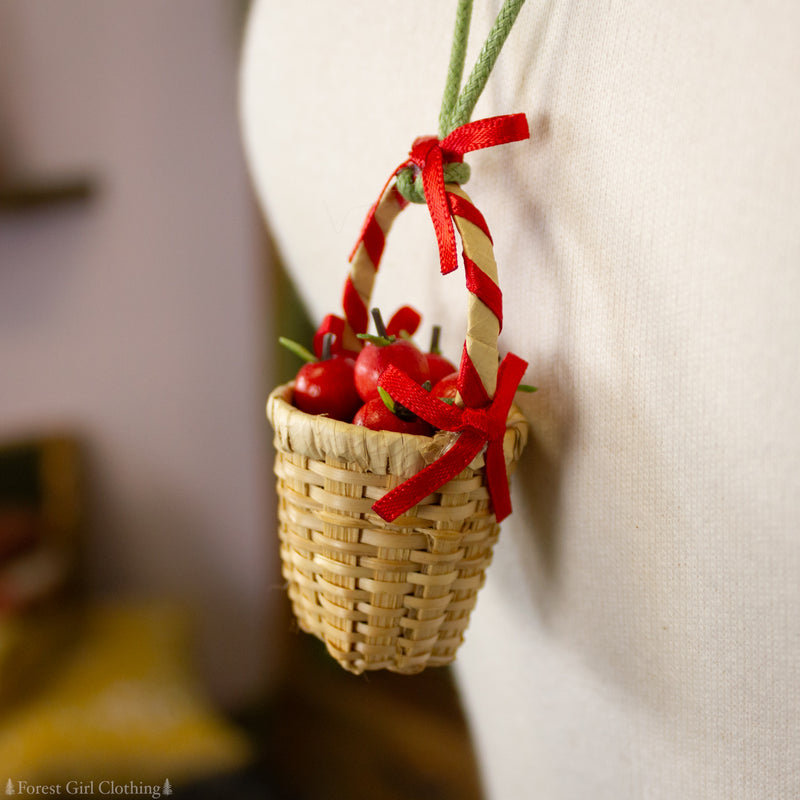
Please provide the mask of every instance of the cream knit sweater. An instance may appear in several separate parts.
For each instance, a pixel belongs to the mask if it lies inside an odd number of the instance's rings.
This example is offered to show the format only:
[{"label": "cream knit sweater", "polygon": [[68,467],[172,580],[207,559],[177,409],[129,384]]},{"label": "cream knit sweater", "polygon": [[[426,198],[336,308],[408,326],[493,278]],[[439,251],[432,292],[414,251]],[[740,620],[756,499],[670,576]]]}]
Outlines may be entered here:
[{"label": "cream knit sweater", "polygon": [[[493,232],[506,310],[501,345],[531,362],[526,379],[541,390],[519,400],[531,423],[532,440],[513,482],[515,512],[506,524],[456,667],[490,800],[789,800],[800,796],[800,446],[799,310],[800,290],[800,5],[790,0],[674,2],[531,0],[523,10],[473,117],[526,112],[533,139],[468,156],[474,175],[467,189]],[[337,310],[347,255],[381,184],[418,135],[435,133],[456,4],[421,0],[278,3],[260,0],[250,19],[242,72],[243,131],[251,170],[276,240],[314,317]],[[377,283],[376,300],[389,311],[408,301],[445,328],[444,350],[457,356],[463,338],[466,300],[461,274],[439,276],[431,221],[419,206],[407,209],[395,225]],[[476,0],[468,60],[471,64],[501,2]]]}]

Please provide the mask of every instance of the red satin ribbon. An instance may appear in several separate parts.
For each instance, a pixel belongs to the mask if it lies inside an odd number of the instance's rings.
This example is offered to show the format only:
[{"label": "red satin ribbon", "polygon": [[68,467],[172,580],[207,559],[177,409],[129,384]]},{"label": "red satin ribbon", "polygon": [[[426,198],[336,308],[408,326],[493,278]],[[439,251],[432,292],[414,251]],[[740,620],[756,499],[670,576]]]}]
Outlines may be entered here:
[{"label": "red satin ribbon", "polygon": [[329,314],[324,317],[313,338],[313,349],[316,356],[321,359],[322,353],[324,336],[328,333],[332,333],[334,337],[331,344],[331,355],[339,355],[341,354],[355,358],[358,354],[357,352],[346,350],[342,347],[343,334],[345,327],[345,319],[333,314]]},{"label": "red satin ribbon", "polygon": [[[323,319],[313,338],[313,349],[318,358],[322,355],[323,340],[326,333],[332,333],[334,337],[331,346],[331,355],[337,355],[342,353],[346,356],[356,357],[359,352],[346,350],[342,346],[342,342],[345,325],[345,319],[329,313]],[[399,337],[402,331],[406,331],[409,335],[413,335],[417,330],[421,322],[421,315],[412,306],[402,306],[393,315],[386,326],[387,333],[391,336]],[[366,331],[356,331],[356,333],[363,333]]]},{"label": "red satin ribbon", "polygon": [[404,330],[410,337],[418,330],[421,320],[421,315],[412,306],[403,306],[395,312],[386,325],[386,330],[389,336],[399,337]]},{"label": "red satin ribbon", "polygon": [[508,414],[517,388],[528,365],[525,361],[513,354],[507,354],[499,366],[495,396],[487,406],[480,408],[463,408],[448,404],[433,396],[396,367],[390,366],[381,376],[379,384],[398,402],[418,416],[442,430],[459,432],[459,436],[448,450],[434,462],[386,494],[371,507],[386,521],[392,521],[460,473],[487,444],[485,460],[487,483],[497,521],[501,521],[512,512],[503,446]]},{"label": "red satin ribbon", "polygon": [[421,171],[426,201],[433,223],[439,249],[441,272],[446,274],[456,269],[458,265],[456,243],[452,220],[453,213],[445,190],[444,167],[445,163],[462,162],[464,153],[526,139],[530,136],[527,120],[523,113],[493,117],[468,123],[455,129],[442,140],[432,136],[419,137],[414,141],[408,159],[396,168],[383,188],[376,203],[371,208],[351,256],[350,261],[363,238],[380,200],[393,177],[406,167],[415,166]]}]

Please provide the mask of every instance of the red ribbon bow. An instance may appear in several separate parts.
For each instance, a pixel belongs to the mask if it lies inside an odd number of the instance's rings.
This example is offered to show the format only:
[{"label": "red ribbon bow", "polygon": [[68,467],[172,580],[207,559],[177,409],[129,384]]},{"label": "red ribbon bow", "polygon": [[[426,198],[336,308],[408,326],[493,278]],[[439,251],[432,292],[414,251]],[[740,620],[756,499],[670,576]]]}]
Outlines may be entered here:
[{"label": "red ribbon bow", "polygon": [[386,521],[392,521],[460,473],[487,444],[486,471],[487,483],[497,521],[501,521],[511,513],[511,505],[503,445],[507,418],[517,388],[528,365],[525,361],[513,354],[507,354],[499,366],[495,396],[487,406],[480,408],[463,408],[448,404],[433,396],[396,367],[390,366],[381,376],[379,384],[398,402],[418,416],[442,430],[459,432],[459,436],[448,450],[434,462],[386,494],[372,506],[373,510]]},{"label": "red ribbon bow", "polygon": [[394,176],[409,166],[416,166],[421,172],[426,201],[433,223],[439,249],[441,272],[446,274],[456,269],[458,264],[456,243],[452,220],[453,213],[445,190],[444,167],[446,163],[461,162],[465,153],[526,139],[530,136],[527,120],[523,113],[493,117],[468,123],[455,129],[442,140],[432,136],[419,137],[414,141],[408,159],[398,166],[390,177],[368,215],[350,259],[352,259],[376,210],[379,201]]},{"label": "red ribbon bow", "polygon": [[421,170],[424,192],[438,242],[441,270],[444,275],[454,270],[458,266],[456,243],[452,220],[452,210],[446,194],[444,176],[444,164],[450,162],[462,162],[464,153],[526,139],[530,136],[526,116],[520,113],[489,118],[468,123],[455,129],[441,141],[432,136],[420,137],[414,143],[410,152],[410,158],[404,166],[412,164]]}]

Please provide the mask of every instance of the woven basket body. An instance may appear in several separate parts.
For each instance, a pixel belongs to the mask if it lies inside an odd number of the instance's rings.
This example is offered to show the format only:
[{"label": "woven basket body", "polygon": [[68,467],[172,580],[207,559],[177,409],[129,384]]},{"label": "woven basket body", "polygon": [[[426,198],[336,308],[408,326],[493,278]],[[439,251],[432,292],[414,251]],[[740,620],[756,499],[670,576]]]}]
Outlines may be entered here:
[{"label": "woven basket body", "polygon": [[[266,410],[275,432],[282,570],[299,627],[324,641],[331,655],[352,673],[381,669],[410,674],[452,661],[461,642],[499,532],[486,489],[482,456],[478,456],[462,473],[390,524],[371,511],[372,504],[386,492],[437,458],[452,441],[452,434],[440,433],[434,438],[370,430],[318,416],[308,415],[291,406],[292,386],[287,384],[272,392]],[[512,407],[503,444],[510,473],[527,440],[527,425],[517,409]]]}]

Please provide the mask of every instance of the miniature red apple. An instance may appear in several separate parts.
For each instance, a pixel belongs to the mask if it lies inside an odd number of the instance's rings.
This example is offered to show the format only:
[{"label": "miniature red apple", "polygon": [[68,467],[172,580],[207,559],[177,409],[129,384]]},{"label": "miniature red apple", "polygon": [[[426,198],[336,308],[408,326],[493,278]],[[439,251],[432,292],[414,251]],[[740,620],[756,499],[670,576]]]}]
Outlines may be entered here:
[{"label": "miniature red apple", "polygon": [[378,398],[378,382],[382,373],[392,364],[403,371],[413,380],[421,384],[429,378],[429,369],[426,357],[414,344],[409,341],[388,336],[378,310],[373,308],[372,313],[375,320],[378,336],[360,335],[367,342],[355,362],[354,378],[356,390],[365,403]]},{"label": "miniature red apple", "polygon": [[[355,388],[354,377],[355,360],[342,355],[330,357],[332,334],[325,334],[321,360],[310,361],[300,368],[295,378],[293,400],[295,406],[306,413],[318,415],[326,415],[334,419],[349,422],[362,403]],[[280,342],[305,358],[315,358],[311,353],[302,354],[304,349],[282,338]]]},{"label": "miniature red apple", "polygon": [[455,365],[441,354],[439,347],[439,341],[441,330],[441,326],[435,325],[432,330],[430,350],[426,355],[430,372],[429,378],[434,385],[443,378],[456,370]]},{"label": "miniature red apple", "polygon": [[431,391],[432,395],[440,399],[445,400],[455,399],[457,392],[458,371],[454,371],[439,380],[433,387]]},{"label": "miniature red apple", "polygon": [[393,403],[387,395],[383,395],[364,404],[358,411],[353,419],[353,424],[369,428],[376,431],[385,430],[418,435],[431,436],[434,430],[430,424],[415,416],[405,409]]}]

